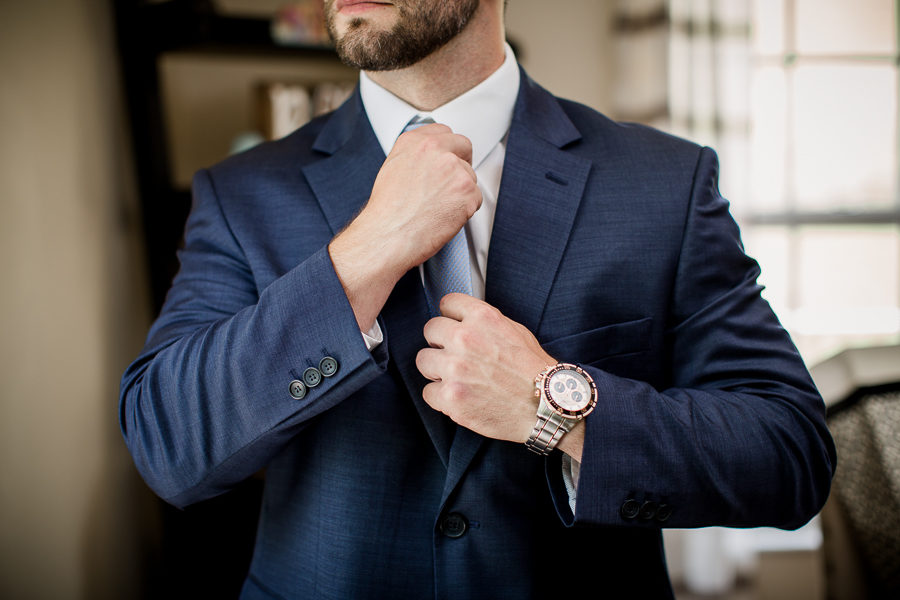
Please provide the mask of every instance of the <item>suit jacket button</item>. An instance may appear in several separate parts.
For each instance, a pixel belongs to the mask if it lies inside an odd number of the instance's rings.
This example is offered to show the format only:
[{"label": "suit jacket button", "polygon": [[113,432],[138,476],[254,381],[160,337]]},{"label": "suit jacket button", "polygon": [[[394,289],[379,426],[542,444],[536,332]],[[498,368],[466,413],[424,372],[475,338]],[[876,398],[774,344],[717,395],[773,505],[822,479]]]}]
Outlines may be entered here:
[{"label": "suit jacket button", "polygon": [[307,392],[307,387],[302,381],[298,380],[292,380],[289,386],[289,390],[291,397],[297,400],[300,400],[304,398]]},{"label": "suit jacket button", "polygon": [[640,510],[638,514],[638,518],[642,520],[651,520],[656,516],[658,507],[658,503],[650,500],[648,500],[641,505]]},{"label": "suit jacket button", "polygon": [[638,515],[641,505],[636,499],[627,499],[620,508],[620,515],[627,520],[632,520]]},{"label": "suit jacket button", "polygon": [[304,371],[303,376],[303,380],[306,385],[311,388],[318,386],[322,379],[322,375],[319,370],[314,367],[309,367]]},{"label": "suit jacket button", "polygon": [[656,520],[659,522],[664,522],[668,520],[672,513],[672,507],[669,505],[664,503],[660,504],[656,514]]},{"label": "suit jacket button", "polygon": [[337,360],[329,356],[325,356],[320,362],[318,368],[322,376],[327,377],[331,377],[337,372],[338,368],[338,364]]},{"label": "suit jacket button", "polygon": [[450,538],[459,538],[465,534],[469,525],[467,518],[463,514],[454,512],[445,516],[440,523],[440,530],[442,534]]}]

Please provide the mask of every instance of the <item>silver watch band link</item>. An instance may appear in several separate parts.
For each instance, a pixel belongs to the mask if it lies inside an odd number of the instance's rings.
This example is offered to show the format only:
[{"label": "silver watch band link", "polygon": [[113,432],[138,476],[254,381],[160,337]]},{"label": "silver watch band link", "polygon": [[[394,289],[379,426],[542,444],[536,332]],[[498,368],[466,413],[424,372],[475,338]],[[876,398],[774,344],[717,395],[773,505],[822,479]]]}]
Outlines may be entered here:
[{"label": "silver watch band link", "polygon": [[563,436],[569,429],[570,420],[554,411],[548,409],[542,401],[538,413],[538,418],[526,444],[529,449],[538,454],[545,456],[550,454],[555,448]]}]

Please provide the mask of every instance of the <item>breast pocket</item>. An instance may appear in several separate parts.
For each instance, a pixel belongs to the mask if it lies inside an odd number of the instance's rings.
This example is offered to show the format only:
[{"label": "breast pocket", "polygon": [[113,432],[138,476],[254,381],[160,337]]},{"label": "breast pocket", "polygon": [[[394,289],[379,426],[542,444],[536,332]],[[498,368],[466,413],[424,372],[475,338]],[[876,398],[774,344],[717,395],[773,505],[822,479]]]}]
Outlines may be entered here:
[{"label": "breast pocket", "polygon": [[652,322],[650,317],[643,319],[608,325],[591,330],[558,338],[542,344],[545,351],[558,360],[586,365],[590,365],[612,357],[643,352],[650,349]]}]

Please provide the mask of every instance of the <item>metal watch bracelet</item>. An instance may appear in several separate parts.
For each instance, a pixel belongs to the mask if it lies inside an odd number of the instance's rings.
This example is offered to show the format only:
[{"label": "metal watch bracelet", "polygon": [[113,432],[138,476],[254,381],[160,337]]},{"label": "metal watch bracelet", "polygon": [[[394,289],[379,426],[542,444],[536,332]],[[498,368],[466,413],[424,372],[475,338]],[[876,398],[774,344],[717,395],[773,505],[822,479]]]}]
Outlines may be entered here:
[{"label": "metal watch bracelet", "polygon": [[545,402],[541,401],[538,410],[536,423],[525,445],[532,451],[543,456],[549,455],[555,448],[565,433],[569,431],[568,426],[570,420],[549,408]]}]

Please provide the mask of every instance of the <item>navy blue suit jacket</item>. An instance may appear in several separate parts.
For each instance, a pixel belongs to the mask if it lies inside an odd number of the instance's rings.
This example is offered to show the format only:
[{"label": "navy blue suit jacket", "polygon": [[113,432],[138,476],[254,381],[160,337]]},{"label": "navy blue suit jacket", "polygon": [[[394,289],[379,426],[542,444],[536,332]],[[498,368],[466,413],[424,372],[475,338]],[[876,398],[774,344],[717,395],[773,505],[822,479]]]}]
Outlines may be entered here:
[{"label": "navy blue suit jacket", "polygon": [[[487,267],[485,300],[532,330],[550,355],[585,366],[598,384],[600,402],[588,419],[576,514],[569,510],[557,453],[544,460],[519,444],[490,440],[448,423],[420,398],[425,381],[413,365],[428,312],[417,269],[400,280],[379,317],[386,341],[369,353],[325,247],[364,205],[384,158],[357,93],[338,110],[285,137],[198,173],[179,272],[145,348],[123,377],[119,416],[126,442],[144,479],[165,500],[179,507],[217,495],[265,467],[265,491],[253,563],[243,593],[246,598],[525,598],[555,593],[574,579],[588,580],[593,596],[670,597],[659,527],[801,525],[814,515],[826,499],[835,457],[820,398],[789,338],[759,293],[757,264],[743,254],[739,233],[717,188],[717,161],[713,152],[644,127],[618,124],[583,106],[554,98],[524,75],[509,136]],[[340,369],[298,401],[291,397],[288,384],[327,355],[337,359]],[[462,537],[445,537],[439,524],[448,513],[464,514],[470,526]]]}]

